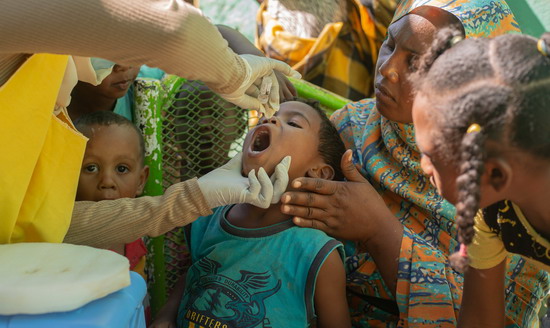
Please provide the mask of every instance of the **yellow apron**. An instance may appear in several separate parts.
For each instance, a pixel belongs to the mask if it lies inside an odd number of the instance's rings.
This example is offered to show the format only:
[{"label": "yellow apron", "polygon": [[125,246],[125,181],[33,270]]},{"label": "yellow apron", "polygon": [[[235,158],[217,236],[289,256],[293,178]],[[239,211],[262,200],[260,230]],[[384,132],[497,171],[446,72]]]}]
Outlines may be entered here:
[{"label": "yellow apron", "polygon": [[0,89],[0,151],[2,158],[0,162],[0,244],[22,242],[62,242],[70,223],[82,159],[87,139],[75,130],[73,125],[64,112],[55,117],[53,111],[67,64],[68,56],[44,54],[37,54],[30,57],[9,80]]}]

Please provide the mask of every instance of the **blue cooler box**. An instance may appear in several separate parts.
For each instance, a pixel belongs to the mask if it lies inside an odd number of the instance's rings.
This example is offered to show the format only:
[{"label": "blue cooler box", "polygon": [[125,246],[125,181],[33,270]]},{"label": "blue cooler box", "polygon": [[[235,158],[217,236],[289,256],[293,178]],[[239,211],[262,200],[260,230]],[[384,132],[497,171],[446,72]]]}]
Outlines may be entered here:
[{"label": "blue cooler box", "polygon": [[130,286],[87,304],[81,308],[68,312],[64,312],[34,315],[24,315],[0,316],[0,328],[100,328],[146,328],[144,313],[143,300],[146,294],[146,286],[145,282],[141,276],[134,272],[130,272],[131,283]]}]

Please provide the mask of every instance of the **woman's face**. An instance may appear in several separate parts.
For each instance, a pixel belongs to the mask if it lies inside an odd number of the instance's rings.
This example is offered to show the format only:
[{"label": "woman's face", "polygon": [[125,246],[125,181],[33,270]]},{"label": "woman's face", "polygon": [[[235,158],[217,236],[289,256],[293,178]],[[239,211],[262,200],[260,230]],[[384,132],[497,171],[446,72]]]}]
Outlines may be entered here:
[{"label": "woman's face", "polygon": [[389,26],[387,39],[382,43],[376,67],[375,84],[375,92],[377,108],[381,114],[390,120],[403,123],[412,123],[412,107],[413,97],[411,81],[409,81],[409,76],[412,71],[413,61],[427,50],[433,41],[438,29],[448,26],[449,21],[444,19],[428,19],[416,14],[408,14]]}]

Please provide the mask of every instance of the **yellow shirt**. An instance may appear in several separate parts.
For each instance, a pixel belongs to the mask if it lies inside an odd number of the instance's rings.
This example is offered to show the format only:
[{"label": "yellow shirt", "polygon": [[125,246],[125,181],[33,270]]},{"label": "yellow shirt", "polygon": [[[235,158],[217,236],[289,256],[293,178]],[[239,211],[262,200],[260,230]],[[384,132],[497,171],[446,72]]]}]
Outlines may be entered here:
[{"label": "yellow shirt", "polygon": [[475,218],[475,235],[472,243],[468,248],[468,253],[471,260],[470,266],[479,269],[488,269],[494,267],[504,260],[509,253],[515,253],[523,256],[527,261],[544,270],[550,271],[550,243],[544,238],[531,226],[518,206],[508,201],[504,201],[493,205],[487,209],[479,211]]}]

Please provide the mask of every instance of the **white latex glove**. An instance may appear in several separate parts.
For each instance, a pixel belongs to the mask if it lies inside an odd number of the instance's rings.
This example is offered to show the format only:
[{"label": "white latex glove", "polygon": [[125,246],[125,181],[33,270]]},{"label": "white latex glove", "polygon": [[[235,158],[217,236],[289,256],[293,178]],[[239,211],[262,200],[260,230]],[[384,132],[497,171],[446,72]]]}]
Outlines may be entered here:
[{"label": "white latex glove", "polygon": [[256,177],[255,170],[250,171],[248,178],[242,176],[241,172],[242,168],[242,153],[239,153],[227,163],[221,167],[210,172],[198,179],[199,186],[210,208],[233,204],[244,203],[248,203],[261,208],[268,208],[274,200],[274,196],[278,196],[276,204],[286,189],[288,182],[288,169],[290,162],[290,156],[284,159],[278,164],[272,177],[274,182],[272,181],[263,168],[259,168],[258,177]]},{"label": "white latex glove", "polygon": [[278,71],[288,76],[300,78],[300,74],[294,70],[287,64],[277,60],[248,54],[239,55],[243,60],[246,71],[244,80],[237,90],[229,94],[219,94],[225,99],[243,108],[253,110],[258,110],[269,118],[279,109],[279,86],[274,71]]},{"label": "white latex glove", "polygon": [[286,190],[289,180],[288,171],[290,167],[291,161],[291,156],[286,156],[276,167],[274,172],[271,177],[271,181],[273,185],[274,190],[272,199],[270,204],[276,204],[279,202],[282,195]]}]

